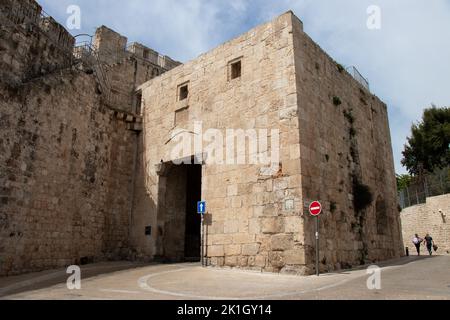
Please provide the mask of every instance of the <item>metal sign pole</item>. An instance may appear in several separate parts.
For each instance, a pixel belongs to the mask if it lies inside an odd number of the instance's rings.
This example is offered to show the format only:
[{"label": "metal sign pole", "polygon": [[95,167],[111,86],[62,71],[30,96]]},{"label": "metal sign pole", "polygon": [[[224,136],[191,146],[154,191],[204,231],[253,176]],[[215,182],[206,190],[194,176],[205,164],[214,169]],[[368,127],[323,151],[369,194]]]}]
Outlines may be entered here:
[{"label": "metal sign pole", "polygon": [[317,216],[316,221],[316,234],[315,232],[316,240],[316,275],[319,276],[320,276],[319,265],[319,255],[320,257],[319,247],[320,243],[319,242],[319,225],[320,227],[319,220],[319,216]]},{"label": "metal sign pole", "polygon": [[202,267],[205,267],[205,262],[204,258],[205,254],[204,245],[204,214],[201,214],[201,261]]}]

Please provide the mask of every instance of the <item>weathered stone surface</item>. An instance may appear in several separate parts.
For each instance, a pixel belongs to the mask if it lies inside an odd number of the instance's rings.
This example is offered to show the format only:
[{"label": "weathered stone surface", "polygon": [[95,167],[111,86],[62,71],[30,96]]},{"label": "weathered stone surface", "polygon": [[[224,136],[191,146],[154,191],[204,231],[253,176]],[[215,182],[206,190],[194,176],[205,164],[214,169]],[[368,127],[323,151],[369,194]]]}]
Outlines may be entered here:
[{"label": "weathered stone surface", "polygon": [[260,247],[261,247],[260,244],[256,243],[251,243],[253,244],[247,244],[242,246],[242,255],[247,256],[254,256],[258,255]]},{"label": "weathered stone surface", "polygon": [[[18,1],[5,0],[0,3],[0,231],[0,275],[11,275],[109,259],[135,259],[153,257],[152,246],[148,239],[136,249],[130,236],[132,200],[141,182],[137,173],[141,168],[137,156],[142,142],[138,135],[142,122],[139,116],[131,112],[135,87],[155,76],[146,73],[149,62],[128,63],[129,59],[137,59],[133,53],[123,51],[128,60],[122,60],[116,55],[118,65],[108,67],[108,73],[115,86],[126,88],[127,94],[121,94],[126,104],[120,106],[125,112],[119,113],[105,104],[107,93],[96,75],[86,69],[88,59],[82,63],[73,54],[75,40],[65,29],[51,18],[41,18],[41,8],[34,0]],[[143,234],[148,222],[135,218],[140,223],[139,234]],[[147,257],[141,256],[137,251],[146,251]],[[140,199],[150,202],[146,194]],[[162,72],[168,70],[156,65]]]},{"label": "weathered stone surface", "polygon": [[[450,254],[450,226],[448,222],[450,219],[450,195],[446,195],[428,198],[426,204],[418,205],[404,209],[401,213],[401,218],[403,234],[404,246],[409,248],[411,254],[415,254],[416,250],[412,241],[416,233],[423,238],[428,234],[432,236],[439,249],[438,253],[445,254]],[[424,247],[422,253],[425,253]]]},{"label": "weathered stone surface", "polygon": [[283,225],[282,221],[278,218],[265,218],[261,220],[261,229],[263,234],[274,234],[282,232],[283,226]]},{"label": "weathered stone surface", "polygon": [[[355,265],[365,262],[393,258],[401,255],[400,225],[396,205],[395,179],[386,106],[345,72],[340,72],[336,63],[303,32],[302,23],[291,13],[287,13],[147,83],[141,87],[146,105],[144,112],[144,126],[148,128],[146,140],[159,146],[156,153],[145,153],[146,161],[157,164],[162,157],[165,161],[173,160],[171,152],[175,143],[166,143],[169,139],[158,132],[170,132],[175,126],[190,132],[194,131],[194,121],[202,121],[202,130],[235,128],[252,129],[278,129],[280,133],[280,171],[275,175],[263,176],[269,171],[262,166],[205,164],[203,190],[213,221],[223,221],[223,231],[213,227],[208,230],[210,236],[225,234],[224,242],[242,245],[242,256],[249,256],[248,267],[257,266],[269,271],[280,271],[286,264],[294,266],[301,273],[314,268],[314,222],[305,209],[305,203],[319,198],[325,207],[320,226],[324,239],[321,243],[321,270],[333,270],[343,263]],[[376,201],[366,209],[364,224],[357,217],[360,213],[354,210],[353,176],[368,185]],[[187,120],[181,127],[172,121],[181,103],[171,99],[182,83],[189,83],[189,94],[182,106],[189,106]],[[390,229],[379,234],[376,210],[384,208],[391,225]],[[236,59],[241,59],[242,75],[237,79],[229,80],[229,64]],[[332,103],[335,96],[345,103],[337,106]],[[155,173],[149,170],[147,181],[154,181]],[[234,258],[232,265],[241,265]],[[191,150],[181,156],[189,157]]]},{"label": "weathered stone surface", "polygon": [[303,249],[295,249],[291,250],[288,250],[284,252],[284,261],[289,265],[305,265],[305,250]]},{"label": "weathered stone surface", "polygon": [[271,241],[271,247],[273,251],[283,251],[291,249],[293,245],[293,235],[280,234],[272,236]]},{"label": "weathered stone surface", "polygon": [[225,266],[230,267],[235,267],[239,266],[239,257],[235,256],[230,256],[232,257],[225,257]]},{"label": "weathered stone surface", "polygon": [[225,255],[224,246],[222,245],[215,245],[211,246],[208,246],[208,248],[207,252],[208,256],[213,257],[222,257]]},{"label": "weathered stone surface", "polygon": [[[396,199],[396,186],[386,105],[369,92],[344,71],[304,33],[301,21],[289,12],[183,65],[137,43],[126,48],[127,39],[106,27],[99,28],[94,38],[100,63],[90,70],[91,58],[73,68],[73,37],[52,19],[40,20],[40,7],[32,0],[22,1],[15,13],[16,24],[10,28],[13,0],[2,1],[0,36],[0,201],[0,275],[47,269],[84,261],[108,259],[173,260],[180,261],[186,258],[185,241],[190,234],[185,234],[189,218],[186,213],[188,174],[171,161],[201,156],[202,152],[188,150],[175,156],[176,139],[172,135],[179,129],[192,134],[195,121],[201,121],[203,133],[209,129],[279,130],[280,157],[275,164],[206,163],[201,169],[201,198],[207,202],[208,212],[205,223],[207,260],[213,265],[302,274],[314,271],[314,221],[305,208],[313,200],[320,199],[325,208],[320,220],[322,271],[397,257],[402,254],[401,228]],[[354,179],[369,186],[375,200],[362,212],[355,209]],[[24,20],[44,30],[49,37],[40,40],[37,32],[24,29]],[[246,143],[237,143],[236,157],[251,159],[255,152],[241,148]],[[241,63],[239,77],[233,67],[237,61]],[[74,53],[85,55],[79,48]]]},{"label": "weathered stone surface", "polygon": [[229,245],[225,246],[225,251],[224,251],[226,256],[229,256],[240,255],[242,251],[242,246],[240,245]]}]

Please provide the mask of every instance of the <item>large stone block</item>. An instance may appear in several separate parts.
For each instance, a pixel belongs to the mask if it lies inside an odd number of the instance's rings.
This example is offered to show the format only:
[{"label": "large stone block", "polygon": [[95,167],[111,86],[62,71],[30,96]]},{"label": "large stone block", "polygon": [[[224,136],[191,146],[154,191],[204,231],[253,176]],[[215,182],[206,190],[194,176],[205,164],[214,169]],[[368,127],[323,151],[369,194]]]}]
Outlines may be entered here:
[{"label": "large stone block", "polygon": [[294,244],[293,241],[293,235],[281,234],[277,234],[279,235],[273,235],[271,239],[271,249],[274,251],[283,251],[288,250],[292,248]]},{"label": "large stone block", "polygon": [[239,221],[237,220],[229,220],[224,222],[224,233],[227,234],[235,234],[239,232]]},{"label": "large stone block", "polygon": [[304,249],[292,249],[294,250],[289,250],[284,252],[284,260],[286,264],[291,265],[304,265],[306,264],[305,251]]},{"label": "large stone block", "polygon": [[224,251],[226,256],[229,256],[240,255],[242,251],[242,246],[240,245],[228,245],[224,246],[225,250]]},{"label": "large stone block", "polygon": [[261,230],[263,234],[276,234],[282,232],[283,226],[283,222],[278,217],[274,218],[265,218],[261,219]]},{"label": "large stone block", "polygon": [[271,266],[280,270],[280,269],[284,267],[286,263],[285,263],[283,255],[283,253],[279,252],[269,252],[269,262]]},{"label": "large stone block", "polygon": [[249,231],[248,229],[249,234],[256,234],[254,235],[260,234],[261,230],[260,224],[260,220],[256,218],[254,218],[249,220]]},{"label": "large stone block", "polygon": [[224,246],[222,245],[213,245],[207,247],[207,256],[210,257],[221,257],[225,256]]},{"label": "large stone block", "polygon": [[236,234],[232,236],[233,242],[235,244],[244,244],[253,243],[255,239],[255,235],[253,235],[246,233],[239,233],[241,234]]},{"label": "large stone block", "polygon": [[239,257],[235,256],[230,256],[232,257],[225,257],[225,266],[230,267],[235,267],[239,265]]},{"label": "large stone block", "polygon": [[246,244],[242,246],[242,255],[247,256],[254,256],[258,255],[261,245],[257,243],[252,243],[254,244]]}]

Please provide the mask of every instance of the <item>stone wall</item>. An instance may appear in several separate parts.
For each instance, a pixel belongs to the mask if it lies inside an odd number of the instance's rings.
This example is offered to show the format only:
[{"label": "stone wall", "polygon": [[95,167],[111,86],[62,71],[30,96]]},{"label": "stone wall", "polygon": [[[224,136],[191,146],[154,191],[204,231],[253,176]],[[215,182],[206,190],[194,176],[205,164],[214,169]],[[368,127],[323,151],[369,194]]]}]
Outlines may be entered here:
[{"label": "stone wall", "polygon": [[[93,73],[84,61],[72,60],[73,39],[65,29],[51,18],[42,18],[40,5],[31,1],[2,1],[0,44],[1,67],[0,74],[0,275],[11,275],[109,259],[140,258],[131,251],[129,243],[135,186],[143,185],[137,173],[140,167],[138,156],[142,139],[140,133],[141,119],[132,112],[133,105],[139,103],[135,94],[136,87],[156,75],[147,68],[151,63],[141,63],[123,48],[124,54],[122,61],[115,60],[111,65],[102,64],[114,84],[105,92],[100,84],[98,73]],[[105,103],[115,87],[127,93],[112,106]]]},{"label": "stone wall", "polygon": [[70,67],[72,62],[72,52],[75,40],[65,29],[50,17],[44,18],[40,16],[41,8],[35,1],[2,1],[0,4],[1,9],[0,20],[0,77],[9,83],[14,84],[18,84],[40,76],[63,68]]},{"label": "stone wall", "polygon": [[[34,23],[38,23],[40,19],[42,11],[42,7],[34,0],[0,0],[0,6],[2,9],[0,12],[2,19],[6,18],[15,24]],[[7,21],[2,20],[3,24]]]},{"label": "stone wall", "polygon": [[95,79],[88,75],[69,72],[63,75],[51,76],[9,91],[1,90],[0,109],[0,137],[0,218],[0,275],[6,275],[55,268],[85,261],[101,260],[108,258],[118,259],[127,257],[128,232],[133,164],[133,148],[136,141],[136,133],[127,130],[126,122],[117,121],[113,113],[101,105],[99,97],[95,92]]},{"label": "stone wall", "polygon": [[417,253],[412,242],[413,237],[417,234],[423,238],[424,238],[428,232],[433,238],[435,242],[439,247],[438,254],[450,254],[450,226],[449,222],[450,216],[450,194],[429,198],[427,198],[426,204],[418,205],[404,209],[401,214],[401,218],[403,231],[404,248],[408,247],[411,254]]},{"label": "stone wall", "polygon": [[[151,81],[142,87],[144,104],[144,158],[147,193],[153,204],[146,209],[142,208],[134,215],[144,217],[160,231],[163,239],[172,238],[177,231],[170,228],[173,221],[165,219],[167,213],[160,205],[170,194],[169,185],[161,181],[167,179],[158,175],[155,165],[172,161],[171,151],[176,144],[169,136],[178,129],[192,131],[194,121],[203,121],[203,132],[210,128],[223,130],[224,134],[226,129],[281,129],[282,149],[283,174],[274,179],[261,173],[266,165],[207,165],[203,167],[202,198],[207,201],[209,214],[208,219],[207,255],[211,264],[215,266],[235,266],[270,271],[279,271],[286,267],[280,260],[279,250],[291,245],[287,260],[290,266],[301,266],[303,262],[301,249],[296,249],[296,244],[302,241],[302,221],[298,215],[301,202],[301,187],[299,183],[299,173],[290,169],[289,164],[296,161],[299,165],[299,153],[290,144],[298,135],[298,118],[288,111],[296,107],[296,100],[290,99],[289,92],[295,93],[295,74],[293,57],[290,15],[283,15],[274,21],[249,32],[184,65],[178,67]],[[242,57],[242,75],[240,79],[229,80],[229,62]],[[155,233],[149,250],[142,253],[150,255],[160,251],[164,241]],[[178,102],[178,86],[189,81],[189,98]],[[285,210],[285,200],[295,200],[296,209]],[[179,123],[175,123],[177,111],[188,108]],[[139,244],[149,240],[142,236],[135,240],[136,246],[142,248]],[[164,194],[160,188],[162,184],[167,185],[167,190]],[[193,155],[180,153],[179,158]]]},{"label": "stone wall", "polygon": [[100,65],[99,76],[104,77],[105,87],[107,88],[108,98],[105,102],[111,107],[134,114],[141,112],[140,107],[140,95],[136,95],[136,90],[138,86],[156,77],[180,64],[169,58],[161,55],[155,51],[139,43],[133,43],[127,48],[127,43],[128,39],[120,34],[104,26],[97,29],[92,41],[93,49],[96,53],[97,61]]},{"label": "stone wall", "polygon": [[[320,218],[321,250],[320,260],[322,272],[398,257],[402,254],[400,221],[397,203],[395,174],[387,108],[385,104],[359,84],[302,31],[301,21],[294,17],[294,42],[300,139],[301,168],[300,168],[305,210],[311,201],[320,200],[325,209]],[[307,253],[307,265],[312,269],[315,262],[315,219],[305,213],[305,242]],[[365,196],[357,191],[357,185],[369,187],[373,200],[367,208],[359,210],[355,207],[355,201]]]},{"label": "stone wall", "polygon": [[[159,163],[168,163],[177,159],[171,152],[179,141],[169,138],[178,129],[183,129],[195,139],[194,121],[202,121],[203,132],[210,128],[222,130],[224,135],[226,129],[277,129],[280,133],[280,170],[272,176],[264,176],[265,168],[261,165],[233,165],[207,164],[203,166],[202,198],[208,203],[207,254],[209,263],[214,266],[239,267],[266,271],[308,274],[314,271],[314,220],[309,216],[307,207],[312,200],[322,200],[325,208],[321,221],[321,271],[329,271],[401,256],[402,251],[400,223],[396,200],[395,176],[386,105],[367,91],[347,73],[339,70],[338,65],[303,32],[301,22],[289,12],[253,30],[142,86],[144,105],[144,158],[147,196],[152,200],[152,209],[136,213],[157,225],[160,235],[154,234],[149,255],[159,250],[161,244],[158,240],[170,237],[164,217],[166,213],[160,204],[170,191],[160,188],[162,177],[157,168]],[[368,187],[372,198],[367,207],[356,209],[354,204],[359,202],[360,190]],[[230,65],[240,59],[242,75],[237,79],[230,79]],[[179,102],[180,86],[188,85],[188,98]],[[192,150],[176,156],[180,159],[192,156]]]},{"label": "stone wall", "polygon": [[[0,275],[8,275],[106,259],[183,260],[185,247],[186,204],[189,187],[184,169],[171,166],[172,161],[202,156],[191,149],[174,155],[178,135],[196,140],[194,123],[201,121],[202,132],[218,128],[225,137],[227,129],[254,130],[271,146],[272,130],[278,130],[280,137],[279,167],[268,175],[269,164],[208,163],[202,167],[202,199],[207,201],[206,232],[206,254],[209,265],[309,275],[314,269],[313,224],[306,207],[311,200],[321,199],[326,208],[321,220],[321,271],[328,271],[398,256],[402,253],[400,225],[396,202],[395,178],[386,106],[343,71],[303,32],[302,23],[289,12],[183,65],[140,44],[125,47],[128,39],[105,27],[99,28],[93,41],[96,67],[92,70],[83,62],[72,65],[72,39],[53,19],[40,17],[40,7],[30,0],[28,10],[14,1],[3,0],[0,5],[13,11],[19,22],[1,26],[0,122]],[[356,209],[361,187],[367,185],[374,200],[364,209]],[[245,154],[247,160],[254,154],[248,148],[233,157]],[[204,149],[207,159],[220,155]],[[141,126],[140,111],[144,118],[144,133],[140,134]],[[10,19],[2,12],[0,19]],[[62,39],[62,43],[55,45],[55,39]]]}]

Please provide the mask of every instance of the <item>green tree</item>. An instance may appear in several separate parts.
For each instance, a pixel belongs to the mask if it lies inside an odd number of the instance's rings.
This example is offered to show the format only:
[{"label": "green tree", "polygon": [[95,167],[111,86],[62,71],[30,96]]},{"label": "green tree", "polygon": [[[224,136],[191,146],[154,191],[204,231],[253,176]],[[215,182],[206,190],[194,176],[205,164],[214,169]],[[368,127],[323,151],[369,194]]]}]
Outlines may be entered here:
[{"label": "green tree", "polygon": [[407,169],[411,175],[420,176],[427,172],[432,172],[436,169],[442,169],[450,164],[450,107],[438,108],[434,106],[425,110],[423,116],[422,121],[412,126],[412,133],[408,140],[404,150],[402,163]]},{"label": "green tree", "polygon": [[399,191],[401,191],[409,187],[413,179],[411,175],[407,174],[402,174],[404,175],[397,175],[397,186]]}]

